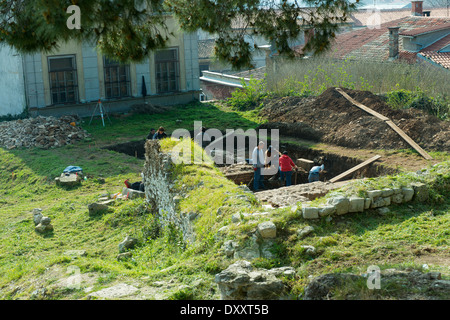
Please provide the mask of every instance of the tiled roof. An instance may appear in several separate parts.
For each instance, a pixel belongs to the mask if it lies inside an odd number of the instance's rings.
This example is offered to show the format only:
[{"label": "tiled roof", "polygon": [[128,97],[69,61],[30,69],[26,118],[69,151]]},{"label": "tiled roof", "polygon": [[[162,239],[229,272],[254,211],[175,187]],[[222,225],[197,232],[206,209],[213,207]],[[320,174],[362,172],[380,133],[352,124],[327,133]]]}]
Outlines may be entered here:
[{"label": "tiled roof", "polygon": [[420,50],[419,52],[432,51],[438,51],[449,45],[450,45],[450,32],[448,35],[442,38],[428,46]]},{"label": "tiled roof", "polygon": [[245,78],[250,78],[252,77],[259,80],[262,79],[264,79],[264,76],[266,72],[266,67],[264,66],[262,67],[253,69],[236,73],[232,74],[233,76]]},{"label": "tiled roof", "polygon": [[401,51],[399,51],[399,61],[410,63],[415,63],[417,59],[417,52]]},{"label": "tiled roof", "polygon": [[210,58],[214,56],[215,39],[209,39],[207,40],[199,40],[198,43],[198,55],[199,59],[205,59]]},{"label": "tiled roof", "polygon": [[430,60],[435,63],[440,65],[445,68],[450,70],[450,52],[421,52],[419,54]]},{"label": "tiled roof", "polygon": [[443,24],[438,23],[434,24],[431,25],[425,28],[420,28],[401,32],[398,34],[405,36],[416,36],[432,32],[437,31],[448,29],[450,29],[450,21],[449,23]]},{"label": "tiled roof", "polygon": [[[388,22],[406,17],[411,16],[411,8],[407,9],[385,10],[376,11],[370,10],[360,10],[354,13],[351,17],[354,22],[354,26],[372,26],[379,23],[383,24]],[[447,8],[432,8],[430,9],[424,9],[424,11],[430,11],[430,18],[439,17],[447,17]]]},{"label": "tiled roof", "polygon": [[[389,55],[389,34],[388,27],[400,27],[400,32],[405,32],[416,29],[420,29],[432,27],[436,27],[450,23],[450,18],[415,17],[409,16],[382,24],[379,28],[365,28],[337,35],[333,42],[329,51],[327,54],[332,57],[340,59],[344,59],[348,58],[355,59],[367,59],[375,61],[383,61],[388,59]],[[399,52],[404,51],[403,46],[403,42],[399,40]],[[294,48],[297,50],[301,49],[301,46]]]}]

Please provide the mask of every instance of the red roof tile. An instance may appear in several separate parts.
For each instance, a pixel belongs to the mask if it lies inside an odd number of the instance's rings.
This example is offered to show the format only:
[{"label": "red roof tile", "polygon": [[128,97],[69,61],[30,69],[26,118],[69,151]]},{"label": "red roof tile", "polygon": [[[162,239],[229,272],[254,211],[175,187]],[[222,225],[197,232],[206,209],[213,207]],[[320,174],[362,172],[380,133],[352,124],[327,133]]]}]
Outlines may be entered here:
[{"label": "red roof tile", "polygon": [[417,52],[401,51],[399,53],[399,61],[406,62],[411,64],[416,62],[417,58]]},{"label": "red roof tile", "polygon": [[430,60],[435,63],[440,65],[445,68],[450,70],[450,52],[421,52],[419,54]]},{"label": "red roof tile", "polygon": [[[450,17],[446,18],[418,17],[410,16],[391,21],[383,24],[378,28],[365,28],[337,35],[333,42],[329,51],[327,54],[332,57],[340,59],[352,58],[359,59],[368,59],[376,61],[383,61],[389,59],[389,34],[388,27],[400,27],[399,31],[403,33],[411,30],[442,26],[450,24]],[[399,41],[399,52],[404,51],[403,46],[403,41]],[[294,48],[301,49],[301,46]]]}]

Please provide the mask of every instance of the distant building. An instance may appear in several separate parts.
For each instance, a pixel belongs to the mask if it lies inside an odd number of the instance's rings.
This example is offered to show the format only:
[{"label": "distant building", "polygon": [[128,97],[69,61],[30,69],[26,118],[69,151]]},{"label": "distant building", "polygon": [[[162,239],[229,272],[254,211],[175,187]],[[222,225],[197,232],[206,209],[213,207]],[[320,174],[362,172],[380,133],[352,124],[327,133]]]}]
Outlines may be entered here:
[{"label": "distant building", "polygon": [[[125,112],[134,104],[141,104],[146,90],[146,100],[154,104],[164,105],[186,103],[198,98],[200,92],[198,50],[198,39],[195,33],[189,34],[181,32],[174,19],[168,21],[168,25],[175,33],[167,48],[150,54],[147,60],[141,63],[119,64],[96,52],[95,46],[85,42],[81,43],[74,41],[62,44],[57,51],[50,53],[37,53],[30,55],[19,55],[8,47],[0,47],[0,116],[9,114],[16,115],[27,109],[31,115],[53,115],[76,114],[80,116],[89,116],[93,113],[98,100],[102,98],[110,112]],[[145,82],[145,92],[142,91]]]},{"label": "distant building", "polygon": [[[450,17],[423,16],[421,1],[413,1],[412,11],[410,15],[383,23],[379,26],[362,28],[337,35],[333,42],[331,47],[327,54],[329,58],[374,61],[401,61],[409,63],[415,63],[421,61],[431,62],[435,65],[446,69],[450,68]],[[295,49],[300,56],[309,54],[303,51],[303,46],[299,46]],[[418,2],[420,5],[416,6]]]}]

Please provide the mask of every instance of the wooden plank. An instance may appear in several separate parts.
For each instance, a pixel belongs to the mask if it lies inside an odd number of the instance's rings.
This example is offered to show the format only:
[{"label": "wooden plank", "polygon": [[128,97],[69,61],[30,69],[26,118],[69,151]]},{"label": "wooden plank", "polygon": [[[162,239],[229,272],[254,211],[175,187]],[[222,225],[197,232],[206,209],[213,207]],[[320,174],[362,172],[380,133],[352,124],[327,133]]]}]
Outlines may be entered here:
[{"label": "wooden plank", "polygon": [[329,180],[329,181],[333,183],[339,180],[364,167],[381,158],[380,154],[375,156],[354,167],[335,177]]},{"label": "wooden plank", "polygon": [[386,123],[420,154],[427,160],[432,160],[433,158],[416,143],[403,131],[397,126],[388,118],[378,113],[358,102],[352,98],[341,89],[339,88],[335,88],[338,92],[342,94],[345,98],[356,106],[381,120],[385,121]]},{"label": "wooden plank", "polygon": [[390,120],[390,119],[381,114],[377,112],[358,102],[352,98],[341,89],[339,88],[334,88],[349,101],[358,107],[370,114],[376,117],[381,120],[386,121]]},{"label": "wooden plank", "polygon": [[386,125],[387,124],[395,131],[409,144],[426,159],[428,160],[432,160],[433,158],[426,152],[416,143],[403,131],[391,121],[386,121]]}]

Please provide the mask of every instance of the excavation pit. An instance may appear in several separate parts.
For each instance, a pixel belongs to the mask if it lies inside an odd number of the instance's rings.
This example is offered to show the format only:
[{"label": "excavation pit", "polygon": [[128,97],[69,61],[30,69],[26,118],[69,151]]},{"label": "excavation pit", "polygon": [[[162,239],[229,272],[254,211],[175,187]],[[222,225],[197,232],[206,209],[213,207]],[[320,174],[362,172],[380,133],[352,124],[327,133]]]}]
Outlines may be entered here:
[{"label": "excavation pit", "polygon": [[[336,154],[329,152],[324,152],[309,148],[287,143],[282,143],[279,149],[282,151],[287,151],[292,160],[297,164],[298,170],[293,172],[291,181],[292,185],[297,185],[308,184],[309,169],[313,166],[315,160],[322,159],[325,170],[320,175],[320,181],[326,182],[340,174],[362,163],[364,160]],[[214,149],[211,154],[217,165],[227,178],[239,185],[246,185],[253,190],[253,177],[254,173],[253,168],[248,162],[250,153],[248,148],[250,140],[247,136],[245,139],[245,149],[228,149],[233,151],[229,152],[218,149]],[[396,173],[395,169],[384,166],[379,163],[375,162],[362,168],[343,178],[342,180],[347,180],[376,177]],[[141,140],[131,141],[105,147],[104,148],[109,150],[126,154],[139,159],[145,159],[145,139]],[[285,187],[285,182],[279,180],[279,173],[275,175],[269,176],[263,176],[265,185],[267,189],[276,189]],[[237,137],[228,136],[216,142],[216,146],[223,148],[230,144],[236,143]],[[241,156],[245,150],[245,157]]]}]

